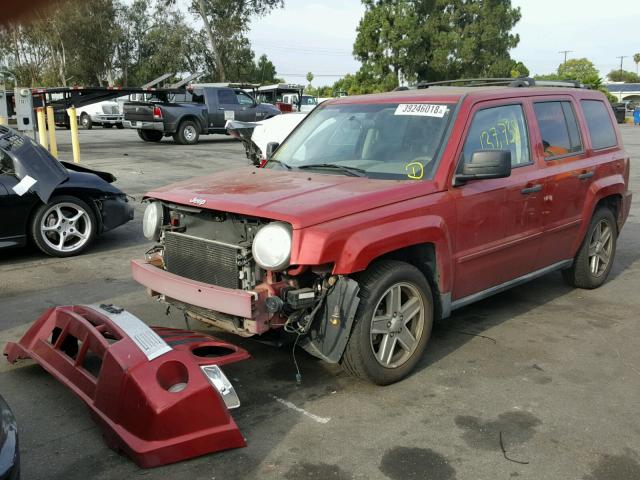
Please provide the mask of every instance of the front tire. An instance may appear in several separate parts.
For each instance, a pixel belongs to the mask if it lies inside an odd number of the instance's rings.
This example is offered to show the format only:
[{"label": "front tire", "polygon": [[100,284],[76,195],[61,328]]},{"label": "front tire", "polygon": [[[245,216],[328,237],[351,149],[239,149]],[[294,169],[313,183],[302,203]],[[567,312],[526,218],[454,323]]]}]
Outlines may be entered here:
[{"label": "front tire", "polygon": [[184,145],[193,145],[198,143],[199,137],[199,130],[198,126],[194,121],[190,120],[185,120],[180,123],[177,131],[173,136],[174,142]]},{"label": "front tire", "polygon": [[71,196],[59,196],[52,199],[48,204],[42,205],[36,210],[31,223],[31,235],[37,247],[46,254],[57,257],[68,257],[80,254],[93,242],[97,232],[97,219],[92,209],[81,199]]},{"label": "front tire", "polygon": [[416,267],[403,262],[387,260],[374,263],[357,279],[360,285],[360,301],[354,322],[354,326],[341,363],[343,367],[348,373],[379,385],[387,385],[398,381],[407,376],[416,366],[423,354],[430,336],[433,323],[433,299],[430,287],[425,277]]},{"label": "front tire", "polygon": [[82,113],[80,118],[80,122],[83,127],[84,128],[88,130],[92,130],[93,123],[90,116],[86,113]]},{"label": "front tire", "polygon": [[155,130],[149,130],[137,129],[138,135],[143,141],[148,142],[154,142],[156,143],[161,141],[163,136],[162,132]]},{"label": "front tire", "polygon": [[585,289],[594,289],[600,287],[606,280],[611,270],[614,260],[617,242],[617,226],[613,212],[609,208],[601,207],[594,214],[581,247],[577,254],[571,267],[562,271],[563,277],[568,284],[575,287]]}]

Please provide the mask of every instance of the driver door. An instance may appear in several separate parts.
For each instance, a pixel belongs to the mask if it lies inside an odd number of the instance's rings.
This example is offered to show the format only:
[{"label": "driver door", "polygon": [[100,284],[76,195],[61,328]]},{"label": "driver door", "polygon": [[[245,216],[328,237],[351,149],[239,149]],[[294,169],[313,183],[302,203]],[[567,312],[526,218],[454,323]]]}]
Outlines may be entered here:
[{"label": "driver door", "polygon": [[239,105],[239,109],[236,115],[236,120],[247,122],[253,122],[259,120],[256,116],[257,108],[257,104],[253,98],[245,92],[241,90],[236,91],[236,96],[238,100]]},{"label": "driver door", "polygon": [[454,282],[453,297],[454,301],[491,288],[529,273],[535,268],[543,226],[543,176],[531,153],[526,113],[530,108],[527,104],[516,102],[511,103],[485,102],[472,109],[463,148],[459,158],[459,169],[464,162],[469,162],[474,151],[493,149],[511,151],[512,170],[511,176],[506,178],[468,181],[463,185],[451,189],[457,208],[457,223],[454,250]]},{"label": "driver door", "polygon": [[20,197],[13,191],[13,187],[19,183],[18,179],[13,173],[13,163],[10,157],[0,148],[0,217],[2,220],[0,223],[0,247],[22,244],[26,237],[27,225],[29,214],[37,199],[36,195],[30,191]]}]

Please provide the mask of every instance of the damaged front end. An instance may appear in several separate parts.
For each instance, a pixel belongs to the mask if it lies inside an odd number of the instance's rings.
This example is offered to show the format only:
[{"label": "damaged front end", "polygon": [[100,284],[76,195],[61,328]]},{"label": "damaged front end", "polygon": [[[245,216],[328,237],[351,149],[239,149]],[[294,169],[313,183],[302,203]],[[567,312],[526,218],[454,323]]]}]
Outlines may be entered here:
[{"label": "damaged front end", "polygon": [[[145,260],[132,260],[132,277],[148,289],[149,294],[183,311],[185,316],[242,336],[262,335],[270,331],[283,331],[297,336],[300,345],[310,353],[331,363],[339,362],[345,348],[359,301],[357,282],[348,277],[332,275],[332,265],[312,266],[289,265],[292,237],[291,227],[287,223],[156,201],[148,205],[143,226],[146,237],[159,243],[147,253]],[[194,197],[190,203],[198,205],[198,198]]]},{"label": "damaged front end", "polygon": [[112,448],[124,451],[142,467],[154,467],[217,451],[245,446],[245,441],[228,410],[239,406],[238,395],[219,367],[249,358],[249,354],[243,349],[197,332],[148,326],[130,313],[111,305],[54,307],[48,310],[35,322],[18,343],[8,343],[4,352],[11,364],[20,359],[32,358],[88,405],[95,420],[102,428],[107,442]]}]

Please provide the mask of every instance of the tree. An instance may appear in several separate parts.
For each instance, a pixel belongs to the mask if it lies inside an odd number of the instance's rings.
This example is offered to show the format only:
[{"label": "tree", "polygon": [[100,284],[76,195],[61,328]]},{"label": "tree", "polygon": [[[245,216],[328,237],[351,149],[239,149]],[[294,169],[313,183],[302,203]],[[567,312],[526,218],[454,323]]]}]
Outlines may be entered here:
[{"label": "tree", "polygon": [[508,52],[519,43],[519,35],[510,33],[521,17],[519,8],[512,8],[510,0],[415,0],[362,0],[365,7],[365,13],[359,24],[357,37],[354,46],[354,56],[362,62],[362,73],[379,84],[390,84],[390,76],[394,76],[396,85],[405,79],[409,81],[426,80],[430,81],[468,77],[511,76],[515,64]]},{"label": "tree", "polygon": [[309,85],[310,88],[312,83],[314,76],[312,72],[308,72],[306,76],[306,80],[308,81]]},{"label": "tree", "polygon": [[[191,0],[191,10],[202,20],[214,61],[216,80],[225,81],[227,77],[226,65],[229,60],[229,54],[233,52],[238,53],[235,45],[242,40],[248,29],[251,17],[264,15],[274,8],[282,7],[284,4],[283,0]],[[173,3],[177,0],[165,0],[169,3]]]},{"label": "tree", "polygon": [[640,76],[634,72],[616,69],[610,72],[607,76],[611,82],[615,82],[636,83],[640,82]]},{"label": "tree", "polygon": [[636,74],[639,75],[640,75],[639,66],[640,68],[640,53],[637,53],[633,55],[634,64],[635,62],[636,66]]},{"label": "tree", "polygon": [[578,59],[571,59],[559,65],[557,72],[558,76],[562,79],[573,80],[584,83],[584,80],[595,77],[599,77],[599,73],[594,64],[586,58],[582,58]]}]

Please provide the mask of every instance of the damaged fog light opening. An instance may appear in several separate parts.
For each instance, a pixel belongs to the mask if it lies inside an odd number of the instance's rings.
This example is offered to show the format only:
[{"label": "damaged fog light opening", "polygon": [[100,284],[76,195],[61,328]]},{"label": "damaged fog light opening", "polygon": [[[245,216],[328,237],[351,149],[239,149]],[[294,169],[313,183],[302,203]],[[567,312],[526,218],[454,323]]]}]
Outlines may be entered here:
[{"label": "damaged fog light opening", "polygon": [[225,404],[228,409],[233,409],[240,406],[240,400],[232,384],[217,365],[206,365],[200,367],[205,376],[221,396]]}]

